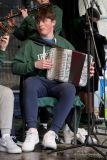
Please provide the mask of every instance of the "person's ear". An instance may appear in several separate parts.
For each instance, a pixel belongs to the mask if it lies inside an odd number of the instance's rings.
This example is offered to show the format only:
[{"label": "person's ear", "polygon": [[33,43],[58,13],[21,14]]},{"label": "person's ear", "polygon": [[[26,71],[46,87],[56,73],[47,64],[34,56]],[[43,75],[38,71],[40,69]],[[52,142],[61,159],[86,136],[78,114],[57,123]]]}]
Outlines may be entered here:
[{"label": "person's ear", "polygon": [[56,20],[53,20],[52,22],[54,27],[56,24]]}]

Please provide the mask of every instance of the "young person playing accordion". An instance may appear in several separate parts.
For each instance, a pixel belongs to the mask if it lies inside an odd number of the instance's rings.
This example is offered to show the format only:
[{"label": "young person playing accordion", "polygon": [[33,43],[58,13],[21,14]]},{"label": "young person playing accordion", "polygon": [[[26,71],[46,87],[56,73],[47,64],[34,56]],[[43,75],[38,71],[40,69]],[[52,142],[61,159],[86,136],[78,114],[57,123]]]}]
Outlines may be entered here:
[{"label": "young person playing accordion", "polygon": [[[53,47],[50,45],[45,45],[44,43],[40,43],[40,41],[46,41],[47,43],[51,44],[55,44],[59,46],[67,49],[74,50],[74,47],[66,40],[62,37],[54,34],[54,28],[56,23],[55,16],[51,7],[50,6],[46,8],[42,8],[38,10],[36,18],[37,24],[36,26],[38,31],[39,37],[39,41],[26,40],[21,47],[17,53],[13,61],[12,68],[14,74],[27,76],[28,78],[24,80],[23,85],[23,97],[25,116],[27,128],[27,134],[24,142],[22,146],[22,150],[25,151],[33,151],[35,146],[39,143],[39,137],[37,127],[37,122],[38,110],[37,99],[41,97],[47,96],[54,97],[58,99],[58,102],[56,106],[55,105],[55,110],[52,123],[49,129],[43,138],[43,146],[49,148],[56,149],[57,145],[55,139],[67,116],[71,110],[73,106],[73,101],[75,97],[76,90],[74,85],[72,83],[66,82],[61,82],[54,80],[50,80],[46,78],[46,74],[47,70],[51,69],[53,64],[52,64],[51,60],[47,58],[47,59],[43,58],[46,52],[50,50]],[[94,69],[93,65],[91,65],[90,69],[91,77],[94,73]]]}]

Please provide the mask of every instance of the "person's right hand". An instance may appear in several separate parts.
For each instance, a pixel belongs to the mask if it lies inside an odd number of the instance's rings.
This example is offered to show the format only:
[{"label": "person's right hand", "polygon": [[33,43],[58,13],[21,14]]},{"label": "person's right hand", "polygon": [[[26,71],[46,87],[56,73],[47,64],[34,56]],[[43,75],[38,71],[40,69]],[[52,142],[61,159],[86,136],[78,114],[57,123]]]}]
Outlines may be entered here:
[{"label": "person's right hand", "polygon": [[35,68],[42,69],[51,69],[52,67],[52,63],[50,59],[42,59],[44,60],[40,60],[36,61],[34,65],[35,65]]},{"label": "person's right hand", "polygon": [[[26,18],[28,16],[27,9],[19,9],[19,11],[20,11],[23,18]],[[16,22],[14,18],[11,18],[7,20],[9,26],[12,27],[16,24]],[[13,16],[14,15],[12,9],[8,14],[7,18],[9,16]]]},{"label": "person's right hand", "polygon": [[0,49],[4,51],[5,51],[7,46],[9,42],[9,35],[3,35],[5,36],[1,36],[0,39]]},{"label": "person's right hand", "polygon": [[[16,22],[14,18],[11,18],[7,20],[9,26],[12,27],[16,24]],[[8,16],[6,17],[13,16],[13,11],[11,10],[8,14]]]}]

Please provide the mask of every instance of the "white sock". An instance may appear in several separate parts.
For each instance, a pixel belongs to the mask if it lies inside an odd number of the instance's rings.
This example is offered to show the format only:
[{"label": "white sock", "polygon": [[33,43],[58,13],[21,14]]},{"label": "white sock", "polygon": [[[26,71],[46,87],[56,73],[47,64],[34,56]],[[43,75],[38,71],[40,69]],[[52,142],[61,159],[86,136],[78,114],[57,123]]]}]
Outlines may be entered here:
[{"label": "white sock", "polygon": [[1,131],[1,137],[4,138],[8,136],[9,138],[11,131],[11,130],[7,128],[2,128]]},{"label": "white sock", "polygon": [[47,123],[42,123],[43,126],[46,130],[47,128]]},{"label": "white sock", "polygon": [[2,137],[3,138],[5,139],[6,137],[10,137],[10,134],[3,134]]}]

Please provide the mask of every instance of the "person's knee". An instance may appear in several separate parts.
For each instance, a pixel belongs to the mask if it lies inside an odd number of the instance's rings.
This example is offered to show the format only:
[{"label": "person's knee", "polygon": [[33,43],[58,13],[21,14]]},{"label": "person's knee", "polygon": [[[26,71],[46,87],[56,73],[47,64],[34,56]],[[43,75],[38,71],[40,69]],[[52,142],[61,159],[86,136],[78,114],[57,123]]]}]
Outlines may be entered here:
[{"label": "person's knee", "polygon": [[[23,81],[23,86],[25,88],[29,87],[30,85],[33,86],[34,83],[34,78],[33,77],[30,77],[26,79]],[[32,85],[31,84],[32,84]]]},{"label": "person's knee", "polygon": [[31,91],[32,93],[32,91],[37,89],[40,85],[40,80],[36,77],[30,77],[26,79],[23,81],[23,89],[30,92]]},{"label": "person's knee", "polygon": [[9,88],[4,86],[3,90],[2,91],[2,97],[6,98],[6,99],[10,97],[13,101],[14,99],[13,91]]},{"label": "person's knee", "polygon": [[69,83],[65,83],[63,87],[63,91],[67,94],[69,94],[73,93],[75,96],[76,91],[75,86],[73,84]]}]

